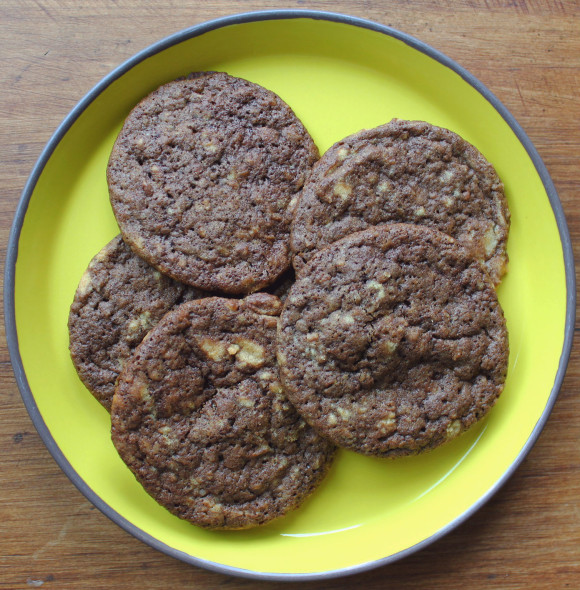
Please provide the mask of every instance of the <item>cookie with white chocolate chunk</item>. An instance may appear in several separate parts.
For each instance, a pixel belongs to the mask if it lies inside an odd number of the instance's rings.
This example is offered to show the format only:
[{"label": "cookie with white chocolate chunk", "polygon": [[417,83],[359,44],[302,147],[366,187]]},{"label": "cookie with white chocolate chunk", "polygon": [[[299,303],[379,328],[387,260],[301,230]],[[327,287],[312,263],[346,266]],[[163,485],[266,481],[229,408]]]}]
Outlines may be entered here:
[{"label": "cookie with white chocolate chunk", "polygon": [[357,232],[318,252],[306,265],[287,296],[279,323],[278,356],[284,390],[301,415],[320,433],[338,445],[365,454],[380,456],[408,455],[433,448],[453,438],[482,418],[492,407],[503,389],[507,371],[509,348],[505,320],[492,282],[480,263],[472,259],[467,250],[447,234],[422,226],[407,224],[388,224]]},{"label": "cookie with white chocolate chunk", "polygon": [[144,340],[120,376],[112,407],[112,440],[120,455],[149,494],[174,514],[204,528],[223,529],[242,529],[264,524],[298,507],[319,484],[328,470],[334,453],[334,446],[316,434],[297,413],[282,391],[275,353],[276,329],[281,303],[275,296],[259,293],[240,300],[215,297],[186,303],[166,315]]},{"label": "cookie with white chocolate chunk", "polygon": [[107,174],[111,204],[122,234],[132,249],[158,269],[178,280],[205,290],[236,294],[255,292],[270,284],[290,266],[289,244],[290,204],[302,187],[319,153],[308,132],[287,104],[273,92],[254,83],[219,72],[201,72],[165,84],[143,99],[130,113],[114,145],[108,165]]},{"label": "cookie with white chocolate chunk", "polygon": [[510,218],[503,185],[493,167],[477,149],[452,131],[423,122],[393,119],[390,123],[368,130],[363,130],[340,141],[330,148],[315,165],[296,207],[291,232],[291,248],[294,254],[294,265],[297,271],[320,249],[351,233],[385,223],[415,223],[443,231],[460,241],[477,259],[483,262],[496,286],[506,271],[508,259],[506,249]]},{"label": "cookie with white chocolate chunk", "polygon": [[161,317],[174,306],[189,300],[205,296],[203,292],[167,277],[134,254],[118,235],[93,258],[81,279],[70,309],[68,324],[71,357],[80,379],[102,405],[110,410],[116,380],[122,368],[140,342]]}]

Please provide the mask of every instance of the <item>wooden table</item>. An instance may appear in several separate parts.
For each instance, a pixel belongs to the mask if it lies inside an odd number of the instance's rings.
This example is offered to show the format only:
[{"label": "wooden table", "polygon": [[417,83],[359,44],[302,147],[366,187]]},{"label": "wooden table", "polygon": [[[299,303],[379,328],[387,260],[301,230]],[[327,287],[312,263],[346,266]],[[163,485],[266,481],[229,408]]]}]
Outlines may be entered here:
[{"label": "wooden table", "polygon": [[[0,71],[2,82],[0,101],[0,209],[1,255],[4,261],[11,219],[27,176],[47,139],[76,102],[111,69],[154,41],[183,28],[224,14],[270,8],[308,8],[348,13],[390,25],[425,41],[466,67],[498,96],[528,133],[547,166],[561,198],[579,261],[580,231],[580,4],[572,0],[412,0],[287,1],[284,6],[262,0],[186,2],[182,0],[2,0],[0,7]],[[575,350],[554,412],[535,447],[505,487],[467,523],[426,549],[397,563],[349,578],[283,586],[327,589],[359,586],[374,589],[580,588],[580,352]],[[276,584],[234,578],[197,569],[159,553],[131,537],[94,508],[71,484],[45,449],[28,416],[13,377],[4,338],[0,347],[0,588],[152,588],[275,588]]]}]

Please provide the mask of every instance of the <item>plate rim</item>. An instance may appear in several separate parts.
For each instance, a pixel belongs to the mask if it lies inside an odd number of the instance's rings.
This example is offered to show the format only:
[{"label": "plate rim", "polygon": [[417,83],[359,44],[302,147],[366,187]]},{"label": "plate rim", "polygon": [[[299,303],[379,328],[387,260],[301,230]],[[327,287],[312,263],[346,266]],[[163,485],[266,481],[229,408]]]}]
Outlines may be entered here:
[{"label": "plate rim", "polygon": [[[11,362],[17,385],[32,422],[49,452],[60,468],[82,494],[107,517],[127,532],[152,548],[189,564],[216,572],[245,578],[274,581],[303,581],[335,578],[371,570],[399,560],[430,545],[463,523],[489,501],[514,473],[537,441],[551,413],[561,388],[571,353],[576,315],[576,286],[574,258],[571,239],[562,205],[547,169],[535,147],[513,115],[487,87],[465,68],[438,50],[414,37],[389,26],[366,19],[336,12],[301,9],[251,11],[228,15],[197,24],[167,36],[143,49],[119,65],[97,83],[73,108],[56,129],[40,154],[21,193],[10,231],[5,262],[4,283],[4,303],[6,338]],[[563,345],[553,385],[542,413],[518,455],[494,485],[465,511],[429,537],[403,550],[385,557],[343,568],[316,572],[296,573],[263,572],[235,567],[200,558],[171,547],[134,525],[99,497],[75,470],[58,446],[41,415],[28,382],[20,354],[15,314],[15,276],[20,236],[28,206],[37,183],[56,148],[75,122],[93,101],[115,81],[144,60],[177,44],[224,27],[262,21],[308,19],[329,21],[368,29],[399,40],[452,70],[482,95],[506,122],[529,156],[544,186],[557,226],[562,249],[566,283],[566,307]]]}]

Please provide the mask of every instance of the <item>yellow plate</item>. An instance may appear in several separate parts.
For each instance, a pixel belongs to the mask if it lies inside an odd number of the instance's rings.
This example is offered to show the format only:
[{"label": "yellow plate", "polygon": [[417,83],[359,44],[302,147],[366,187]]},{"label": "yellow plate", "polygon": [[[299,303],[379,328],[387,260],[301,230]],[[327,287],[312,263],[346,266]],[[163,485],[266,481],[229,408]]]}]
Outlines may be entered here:
[{"label": "yellow plate", "polygon": [[[55,459],[79,489],[110,518],[149,545],[192,564],[237,575],[275,579],[302,579],[338,576],[387,563],[425,546],[464,520],[487,500],[516,468],[535,441],[551,410],[564,374],[570,350],[574,318],[574,274],[570,240],[556,191],[534,147],[510,114],[484,86],[451,60],[415,39],[378,24],[336,14],[301,11],[273,11],[227,17],[185,30],[164,40],[131,59],[98,84],[67,117],[45,149],[23,193],[11,235],[7,261],[5,301],[9,344],[15,372],[25,403],[36,426]],[[498,291],[508,322],[511,349],[509,375],[503,395],[487,419],[450,444],[422,456],[384,461],[341,452],[326,482],[300,510],[269,526],[247,532],[207,532],[171,516],[144,492],[116,454],[109,437],[109,417],[78,380],[68,354],[67,316],[76,286],[91,257],[118,232],[108,199],[105,170],[110,149],[125,117],[139,99],[164,82],[196,70],[220,70],[254,81],[278,93],[304,122],[322,152],[348,134],[389,121],[393,117],[425,120],[451,129],[479,148],[494,165],[504,182],[513,220],[509,242],[510,270]]]}]

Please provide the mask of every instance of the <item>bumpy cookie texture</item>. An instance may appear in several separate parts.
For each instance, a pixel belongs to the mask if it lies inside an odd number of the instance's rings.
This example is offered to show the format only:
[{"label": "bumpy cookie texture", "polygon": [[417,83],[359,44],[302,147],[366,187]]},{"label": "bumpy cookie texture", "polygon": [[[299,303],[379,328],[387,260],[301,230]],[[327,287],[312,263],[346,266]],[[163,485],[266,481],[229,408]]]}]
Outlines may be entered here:
[{"label": "bumpy cookie texture", "polygon": [[150,332],[120,376],[112,408],[112,439],[120,455],[149,494],[174,514],[201,527],[219,529],[242,529],[264,524],[297,507],[317,486],[329,469],[335,446],[316,434],[297,413],[282,391],[275,355],[276,327],[281,304],[278,298],[261,292],[241,300],[212,298],[186,303],[170,313]]},{"label": "bumpy cookie texture", "polygon": [[71,306],[68,323],[71,357],[81,380],[101,404],[110,410],[116,380],[122,368],[146,334],[170,308],[185,301],[205,296],[203,292],[178,282],[164,275],[134,254],[118,235],[94,257],[81,279]]},{"label": "bumpy cookie texture", "polygon": [[508,235],[510,216],[502,184],[491,164],[473,146],[451,131],[422,122],[395,120],[387,124],[370,130],[364,130],[342,140],[329,149],[316,164],[297,205],[292,226],[291,247],[295,255],[294,265],[298,272],[317,250],[351,233],[381,224],[401,222],[425,225],[444,232],[456,238],[484,263],[495,284],[499,283],[507,267],[506,243]]},{"label": "bumpy cookie texture", "polygon": [[283,386],[290,400],[311,425],[338,445],[366,454],[381,456],[407,455],[432,448],[455,437],[482,417],[494,404],[504,385],[508,360],[508,338],[503,314],[489,276],[454,239],[436,230],[411,224],[391,224],[368,229],[345,238],[318,253],[304,268],[301,276],[291,289],[284,305],[279,328],[278,353]]},{"label": "bumpy cookie texture", "polygon": [[111,153],[107,174],[112,207],[125,240],[140,255],[156,267],[174,278],[202,289],[233,294],[245,294],[256,291],[273,282],[290,264],[289,245],[290,203],[302,187],[319,153],[307,131],[287,104],[272,92],[256,84],[223,73],[203,72],[163,85],[139,103],[129,115]]}]

